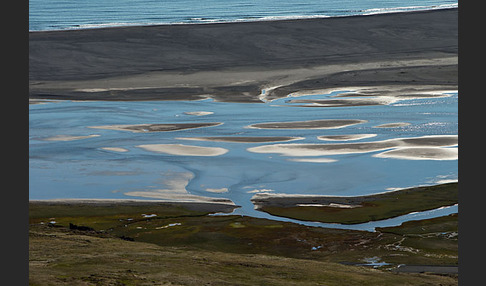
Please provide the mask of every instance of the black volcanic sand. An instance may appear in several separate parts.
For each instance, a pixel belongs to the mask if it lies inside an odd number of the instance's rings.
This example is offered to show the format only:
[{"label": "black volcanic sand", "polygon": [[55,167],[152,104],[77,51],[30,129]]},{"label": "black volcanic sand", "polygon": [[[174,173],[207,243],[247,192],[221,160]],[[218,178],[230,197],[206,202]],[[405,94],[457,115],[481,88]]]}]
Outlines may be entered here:
[{"label": "black volcanic sand", "polygon": [[441,10],[318,19],[310,19],[193,25],[167,25],[57,31],[29,32],[29,99],[124,100],[192,100],[213,98],[217,101],[244,102],[256,102],[278,98],[300,91],[355,86],[434,85],[444,89],[457,89],[457,73],[458,32],[457,25],[458,9]]}]

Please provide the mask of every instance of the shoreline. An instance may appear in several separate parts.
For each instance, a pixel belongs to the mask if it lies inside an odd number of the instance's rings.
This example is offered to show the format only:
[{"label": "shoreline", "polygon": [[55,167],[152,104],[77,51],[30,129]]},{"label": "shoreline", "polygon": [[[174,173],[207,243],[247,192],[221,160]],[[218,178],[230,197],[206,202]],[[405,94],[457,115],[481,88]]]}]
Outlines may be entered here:
[{"label": "shoreline", "polygon": [[[420,6],[420,8],[415,6],[406,7],[386,8],[381,11],[364,13],[362,14],[340,15],[328,16],[330,15],[298,15],[276,16],[266,16],[259,18],[238,19],[232,20],[219,20],[203,22],[196,22],[150,23],[110,23],[88,24],[81,24],[70,27],[46,30],[29,30],[29,33],[35,33],[61,31],[85,30],[96,29],[109,29],[114,28],[137,27],[169,26],[188,25],[209,25],[216,24],[239,23],[265,22],[286,21],[313,19],[342,18],[351,17],[371,16],[389,14],[411,13],[433,11],[441,10],[458,9],[458,4],[442,4],[440,5]],[[367,10],[375,10],[379,8],[373,9],[365,9],[363,12]]]},{"label": "shoreline", "polygon": [[438,90],[457,89],[457,20],[458,8],[330,18],[224,23],[201,25],[137,26],[57,31],[29,33],[29,99],[146,101],[151,100],[197,100],[210,98],[220,102],[261,102],[270,101],[298,92],[310,93],[316,90],[345,88],[351,86],[432,86]]}]

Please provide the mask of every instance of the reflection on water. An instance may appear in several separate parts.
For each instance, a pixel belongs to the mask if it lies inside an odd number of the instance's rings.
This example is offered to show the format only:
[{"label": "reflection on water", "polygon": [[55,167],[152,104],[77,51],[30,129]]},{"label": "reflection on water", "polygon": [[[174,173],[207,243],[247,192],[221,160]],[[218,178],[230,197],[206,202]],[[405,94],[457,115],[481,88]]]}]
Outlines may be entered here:
[{"label": "reflection on water", "polygon": [[[176,196],[189,200],[228,199],[241,207],[235,213],[269,218],[266,213],[255,211],[250,200],[257,190],[271,190],[275,193],[349,196],[383,192],[388,189],[430,184],[458,178],[457,160],[414,160],[400,159],[390,156],[373,156],[383,151],[307,157],[292,157],[269,153],[251,153],[247,149],[276,143],[269,141],[243,137],[297,137],[299,144],[324,144],[351,143],[375,142],[392,139],[439,135],[458,135],[457,106],[458,98],[456,93],[448,97],[422,98],[398,101],[388,105],[356,106],[324,108],[298,107],[282,99],[267,103],[226,103],[209,100],[193,101],[111,102],[84,102],[66,101],[29,105],[30,199],[81,198],[147,198],[154,193],[159,200],[170,189],[177,189]],[[280,129],[246,128],[250,125],[277,122],[323,120],[360,120],[358,124],[329,129]],[[171,125],[221,122],[221,125],[187,129],[163,130],[159,132],[130,132],[118,129],[93,129],[88,126],[162,124]],[[177,152],[157,152],[140,146],[181,146],[193,146]],[[216,156],[199,156],[197,152],[206,150],[229,150]],[[187,174],[183,185],[173,188],[174,174]],[[410,123],[389,128],[373,128],[380,125],[398,122]],[[189,138],[218,137],[218,140],[183,140]],[[220,140],[228,135],[239,140]],[[314,99],[325,98],[330,95],[316,95]],[[278,142],[282,146],[296,142]],[[324,142],[324,138],[331,138],[334,142]]]}]

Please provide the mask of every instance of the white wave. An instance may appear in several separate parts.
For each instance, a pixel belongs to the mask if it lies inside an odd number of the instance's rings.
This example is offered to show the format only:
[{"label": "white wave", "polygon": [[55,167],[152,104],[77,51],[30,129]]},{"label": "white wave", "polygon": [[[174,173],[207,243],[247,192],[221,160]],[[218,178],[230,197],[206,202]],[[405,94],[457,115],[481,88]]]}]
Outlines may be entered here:
[{"label": "white wave", "polygon": [[322,14],[304,15],[281,15],[257,17],[231,18],[214,18],[194,17],[183,19],[182,18],[176,21],[163,21],[165,20],[146,22],[118,22],[98,23],[76,24],[63,23],[62,25],[48,28],[29,29],[30,32],[64,30],[89,29],[117,27],[132,26],[174,25],[183,25],[206,24],[221,23],[244,22],[273,21],[282,20],[313,19],[337,17],[344,17],[360,15],[367,15],[391,13],[415,11],[458,8],[458,3],[453,3],[451,4],[444,4],[425,6],[388,7],[380,8],[374,8],[359,10],[353,10],[343,11],[336,15],[331,16]]},{"label": "white wave", "polygon": [[378,8],[374,8],[362,10],[361,11],[362,14],[365,15],[381,14],[390,13],[404,12],[413,11],[432,10],[445,9],[458,8],[458,3],[455,3],[451,4],[442,4],[438,5],[422,6],[414,6],[398,7]]}]

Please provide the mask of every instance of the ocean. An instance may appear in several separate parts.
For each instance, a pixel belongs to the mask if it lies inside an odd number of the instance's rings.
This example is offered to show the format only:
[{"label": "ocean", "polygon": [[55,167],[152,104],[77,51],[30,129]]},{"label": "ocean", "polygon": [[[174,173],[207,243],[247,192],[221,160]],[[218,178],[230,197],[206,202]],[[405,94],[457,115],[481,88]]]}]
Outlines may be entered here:
[{"label": "ocean", "polygon": [[139,25],[178,24],[196,24],[220,22],[231,22],[326,17],[332,17],[423,10],[458,7],[458,0],[409,0],[405,1],[385,0],[343,0],[339,1],[321,0],[295,0],[287,1],[265,0],[208,0],[204,1],[192,0],[105,0],[101,1],[91,0],[29,0],[29,31],[35,31],[98,28],[103,27]]}]

